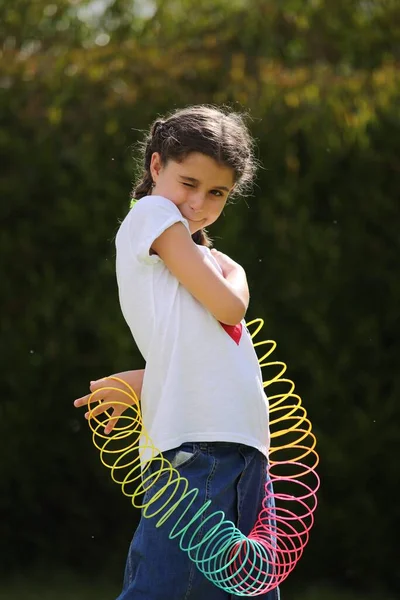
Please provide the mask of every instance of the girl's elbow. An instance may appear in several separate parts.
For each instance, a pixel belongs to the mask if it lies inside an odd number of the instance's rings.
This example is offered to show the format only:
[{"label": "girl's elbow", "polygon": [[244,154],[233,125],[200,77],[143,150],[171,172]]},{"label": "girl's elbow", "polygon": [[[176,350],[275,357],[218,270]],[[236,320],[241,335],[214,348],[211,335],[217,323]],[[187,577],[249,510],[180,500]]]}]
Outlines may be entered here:
[{"label": "girl's elbow", "polygon": [[223,323],[227,325],[236,325],[240,323],[244,318],[246,314],[247,308],[247,304],[243,301],[238,299],[238,301],[233,304],[229,309],[224,311],[223,318],[218,319]]}]

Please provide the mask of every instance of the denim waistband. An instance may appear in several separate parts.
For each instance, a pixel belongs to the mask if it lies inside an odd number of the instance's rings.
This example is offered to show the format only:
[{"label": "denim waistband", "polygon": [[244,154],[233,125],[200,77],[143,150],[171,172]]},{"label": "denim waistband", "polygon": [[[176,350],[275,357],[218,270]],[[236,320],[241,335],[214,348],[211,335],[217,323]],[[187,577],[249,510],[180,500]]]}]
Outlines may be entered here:
[{"label": "denim waistband", "polygon": [[215,442],[186,442],[181,445],[181,447],[190,448],[194,453],[198,450],[209,453],[219,448],[237,448],[244,445],[236,442],[221,442],[217,441]]}]

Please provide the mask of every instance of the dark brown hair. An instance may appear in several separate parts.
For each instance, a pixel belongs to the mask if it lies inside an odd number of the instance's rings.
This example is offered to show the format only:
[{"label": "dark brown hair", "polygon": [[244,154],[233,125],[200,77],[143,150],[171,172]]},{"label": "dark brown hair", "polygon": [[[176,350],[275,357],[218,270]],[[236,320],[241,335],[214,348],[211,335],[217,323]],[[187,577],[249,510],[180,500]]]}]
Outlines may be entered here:
[{"label": "dark brown hair", "polygon": [[[252,183],[256,168],[256,161],[254,157],[253,148],[254,143],[244,121],[244,115],[227,109],[208,105],[197,105],[176,110],[165,117],[154,122],[141,145],[141,176],[135,184],[132,194],[132,198],[139,199],[151,193],[153,183],[150,171],[150,165],[152,154],[157,151],[161,157],[162,164],[166,165],[168,160],[183,161],[191,152],[199,152],[212,158],[222,165],[232,168],[234,174],[235,186],[231,196],[245,193]],[[201,229],[192,236],[196,244],[211,246],[211,242],[205,229]]]}]

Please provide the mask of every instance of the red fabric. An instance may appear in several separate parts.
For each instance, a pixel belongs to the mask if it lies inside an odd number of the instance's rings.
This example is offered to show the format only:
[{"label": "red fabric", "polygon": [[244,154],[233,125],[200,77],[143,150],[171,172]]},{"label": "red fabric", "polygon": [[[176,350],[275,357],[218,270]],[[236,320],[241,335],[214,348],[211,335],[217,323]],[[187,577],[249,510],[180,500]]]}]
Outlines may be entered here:
[{"label": "red fabric", "polygon": [[228,334],[235,342],[238,346],[240,341],[242,334],[242,323],[240,323],[236,325],[229,325],[222,323],[220,323],[221,325]]}]

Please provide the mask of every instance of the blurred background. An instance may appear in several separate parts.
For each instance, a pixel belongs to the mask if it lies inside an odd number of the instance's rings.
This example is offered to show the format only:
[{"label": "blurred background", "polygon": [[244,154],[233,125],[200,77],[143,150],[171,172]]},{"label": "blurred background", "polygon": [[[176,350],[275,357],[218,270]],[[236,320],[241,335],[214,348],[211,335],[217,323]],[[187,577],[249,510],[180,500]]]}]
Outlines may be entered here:
[{"label": "blurred background", "polygon": [[244,264],[253,296],[247,318],[264,317],[264,333],[279,343],[275,356],[286,361],[318,437],[322,486],[315,527],[302,560],[282,588],[282,600],[386,600],[400,597],[399,553],[400,323],[400,1],[388,0],[0,0],[1,305],[0,494],[0,599],[113,600],[120,589],[127,550],[139,516],[100,463],[82,412],[73,408],[73,400],[87,392],[90,379],[143,365],[119,310],[114,267],[114,235],[129,206],[129,196],[135,175],[134,146],[154,118],[171,109],[195,103],[216,103],[248,111],[261,167],[252,196],[234,202],[210,231],[217,248]]}]

